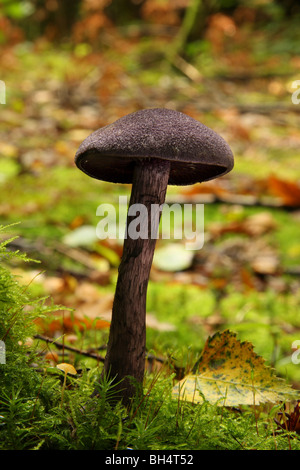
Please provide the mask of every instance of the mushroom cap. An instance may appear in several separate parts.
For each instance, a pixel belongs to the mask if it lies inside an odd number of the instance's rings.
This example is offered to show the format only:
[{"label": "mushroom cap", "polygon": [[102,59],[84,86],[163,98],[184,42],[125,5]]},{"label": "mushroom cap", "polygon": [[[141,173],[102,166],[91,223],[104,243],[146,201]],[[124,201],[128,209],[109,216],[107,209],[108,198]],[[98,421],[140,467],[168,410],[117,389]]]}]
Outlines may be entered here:
[{"label": "mushroom cap", "polygon": [[234,162],[233,155],[229,146],[221,136],[198,121],[183,113],[173,110],[162,108],[141,110],[127,115],[108,125],[94,132],[82,142],[75,156],[75,162],[79,169],[93,178],[116,183],[132,183],[133,170],[137,161],[148,159],[156,159],[169,160],[171,165],[168,185],[187,185],[210,180],[225,174],[233,168]]},{"label": "mushroom cap", "polygon": [[76,375],[77,373],[76,369],[70,364],[66,363],[59,363],[61,364],[57,364],[56,367],[66,373],[68,373],[72,375]]}]

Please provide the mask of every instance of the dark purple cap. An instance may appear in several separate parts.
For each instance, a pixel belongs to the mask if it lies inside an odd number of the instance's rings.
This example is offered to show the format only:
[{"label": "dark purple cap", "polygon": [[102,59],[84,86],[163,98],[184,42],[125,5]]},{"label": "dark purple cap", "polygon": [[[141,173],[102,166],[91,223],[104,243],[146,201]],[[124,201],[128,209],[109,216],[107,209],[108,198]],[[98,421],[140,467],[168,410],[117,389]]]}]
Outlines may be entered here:
[{"label": "dark purple cap", "polygon": [[113,123],[94,132],[82,142],[75,156],[75,162],[79,169],[94,178],[115,183],[132,183],[133,169],[137,161],[147,159],[158,159],[169,160],[171,164],[170,175],[168,185],[188,185],[213,179],[227,173],[233,168],[234,162],[233,155],[229,146],[222,137],[198,121],[178,111],[161,108],[140,110],[123,117]]}]

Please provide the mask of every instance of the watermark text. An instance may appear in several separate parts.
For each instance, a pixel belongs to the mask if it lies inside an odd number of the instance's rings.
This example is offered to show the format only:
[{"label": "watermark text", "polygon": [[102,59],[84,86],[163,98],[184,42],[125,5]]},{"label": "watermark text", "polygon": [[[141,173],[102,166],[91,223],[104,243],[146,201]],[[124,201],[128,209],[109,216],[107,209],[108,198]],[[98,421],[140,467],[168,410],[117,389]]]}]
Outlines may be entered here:
[{"label": "watermark text", "polygon": [[300,103],[300,80],[296,80],[292,82],[291,87],[294,89],[296,89],[296,91],[292,93],[292,98],[291,96],[292,103],[296,105]]},{"label": "watermark text", "polygon": [[[142,204],[134,204],[128,207],[128,221],[126,216],[127,200],[127,196],[119,196],[118,212],[113,204],[102,204],[98,206],[96,213],[101,219],[98,223],[96,229],[96,234],[99,239],[103,240],[108,238],[113,239],[123,239],[130,238],[134,240],[139,239],[159,239],[177,239],[184,240],[186,249],[191,250],[198,250],[202,248],[204,243],[204,204],[182,204],[174,203],[170,205],[166,203],[162,205],[156,204],[151,205],[150,211]],[[159,216],[161,212],[161,220],[159,225]]]},{"label": "watermark text", "polygon": [[6,350],[4,341],[0,340],[0,364],[6,364]]},{"label": "watermark text", "polygon": [[6,89],[5,82],[2,80],[0,80],[0,104],[6,104]]}]

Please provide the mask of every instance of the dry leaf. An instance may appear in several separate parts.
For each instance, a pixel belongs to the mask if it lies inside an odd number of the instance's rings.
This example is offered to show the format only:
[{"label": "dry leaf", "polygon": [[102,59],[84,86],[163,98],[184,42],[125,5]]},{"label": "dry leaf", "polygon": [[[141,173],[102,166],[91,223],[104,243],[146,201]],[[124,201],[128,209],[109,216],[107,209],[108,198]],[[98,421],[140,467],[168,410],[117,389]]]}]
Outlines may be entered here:
[{"label": "dry leaf", "polygon": [[279,268],[279,261],[277,257],[273,255],[269,254],[271,255],[266,255],[258,256],[252,261],[251,266],[253,270],[257,273],[261,274],[270,275],[277,273]]},{"label": "dry leaf", "polygon": [[246,218],[243,223],[245,232],[252,236],[260,236],[273,230],[277,227],[277,225],[272,215],[268,212],[262,212],[255,214]]},{"label": "dry leaf", "polygon": [[296,432],[299,436],[300,432],[300,414],[299,401],[298,401],[291,413],[288,413],[284,410],[283,412],[279,412],[277,415],[278,420],[275,417],[274,421],[278,424],[279,430],[283,429],[281,430],[292,432]]},{"label": "dry leaf", "polygon": [[147,313],[146,318],[146,324],[147,328],[150,328],[154,329],[158,331],[175,331],[176,329],[177,328],[173,325],[167,322],[161,322],[157,319],[155,315],[150,313]]},{"label": "dry leaf", "polygon": [[211,43],[214,53],[218,54],[222,54],[225,44],[226,38],[231,38],[235,36],[237,32],[236,26],[233,20],[228,16],[221,13],[217,13],[210,16],[205,36],[207,40]]},{"label": "dry leaf", "polygon": [[261,403],[287,401],[294,398],[296,394],[282,379],[276,377],[273,370],[265,365],[264,359],[256,354],[251,343],[238,341],[235,334],[227,330],[208,338],[201,356],[194,369],[194,374],[187,376],[173,388],[173,397],[197,403],[205,401],[222,406],[257,405]]},{"label": "dry leaf", "polygon": [[269,176],[268,183],[269,191],[276,196],[278,196],[282,199],[285,204],[292,206],[300,206],[300,188],[298,184],[288,181],[286,181],[274,176]]},{"label": "dry leaf", "polygon": [[223,235],[227,233],[240,233],[245,234],[249,236],[254,236],[258,237],[275,229],[277,225],[271,214],[267,212],[263,212],[244,218],[246,219],[231,222],[226,224],[222,223],[215,223],[210,226],[210,233],[215,237]]}]

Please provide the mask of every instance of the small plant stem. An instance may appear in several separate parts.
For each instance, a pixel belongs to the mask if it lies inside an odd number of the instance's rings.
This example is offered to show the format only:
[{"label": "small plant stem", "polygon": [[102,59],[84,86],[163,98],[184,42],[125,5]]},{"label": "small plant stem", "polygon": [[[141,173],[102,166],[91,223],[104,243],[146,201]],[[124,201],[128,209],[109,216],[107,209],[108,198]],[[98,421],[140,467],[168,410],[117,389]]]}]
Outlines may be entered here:
[{"label": "small plant stem", "polygon": [[290,436],[290,432],[288,424],[286,418],[285,409],[282,414],[285,426],[285,427],[287,434],[288,441],[289,445],[289,450],[292,450]]},{"label": "small plant stem", "polygon": [[62,390],[61,400],[61,404],[60,406],[62,409],[64,396],[65,385],[66,387],[66,382],[67,372],[65,372],[64,375],[64,380]]}]

